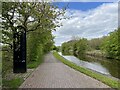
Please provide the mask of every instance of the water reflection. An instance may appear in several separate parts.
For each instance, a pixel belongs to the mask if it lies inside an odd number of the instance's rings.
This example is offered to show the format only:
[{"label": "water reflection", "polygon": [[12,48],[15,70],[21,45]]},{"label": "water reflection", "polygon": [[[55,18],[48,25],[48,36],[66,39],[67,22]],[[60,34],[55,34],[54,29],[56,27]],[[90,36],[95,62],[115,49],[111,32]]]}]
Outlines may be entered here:
[{"label": "water reflection", "polygon": [[120,74],[117,72],[120,71],[120,67],[118,66],[120,66],[120,62],[115,60],[106,60],[108,59],[104,60],[99,60],[95,58],[87,57],[86,57],[83,59],[78,58],[74,56],[70,56],[62,55],[62,53],[60,51],[59,54],[61,55],[66,59],[78,65],[82,66],[86,68],[88,68],[95,71],[103,74],[112,76],[120,79]]}]

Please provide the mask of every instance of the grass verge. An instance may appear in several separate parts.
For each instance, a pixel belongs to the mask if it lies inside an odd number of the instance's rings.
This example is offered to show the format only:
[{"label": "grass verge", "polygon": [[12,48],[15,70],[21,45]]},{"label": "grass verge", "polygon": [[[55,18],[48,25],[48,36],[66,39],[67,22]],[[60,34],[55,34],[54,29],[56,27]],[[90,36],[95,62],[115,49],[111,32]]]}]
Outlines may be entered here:
[{"label": "grass verge", "polygon": [[114,80],[106,76],[93,72],[91,70],[78,66],[75,64],[67,60],[61,56],[56,52],[53,52],[53,55],[59,60],[70,67],[85,74],[98,80],[104,83],[112,88],[116,88],[116,89],[120,90],[120,81],[116,80]]},{"label": "grass verge", "polygon": [[22,78],[14,78],[16,79],[8,80],[4,79],[1,81],[5,84],[4,85],[3,87],[7,88],[11,88],[14,89],[19,87],[24,81]]}]

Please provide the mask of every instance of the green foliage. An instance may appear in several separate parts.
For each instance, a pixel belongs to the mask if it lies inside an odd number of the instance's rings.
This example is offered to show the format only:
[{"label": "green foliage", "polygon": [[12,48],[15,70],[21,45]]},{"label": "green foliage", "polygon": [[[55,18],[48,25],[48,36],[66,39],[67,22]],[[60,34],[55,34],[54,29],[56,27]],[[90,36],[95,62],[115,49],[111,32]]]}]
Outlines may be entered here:
[{"label": "green foliage", "polygon": [[61,51],[61,47],[59,46],[57,46],[53,45],[52,49],[58,51],[58,52]]},{"label": "green foliage", "polygon": [[120,59],[120,27],[118,30],[118,59]]},{"label": "green foliage", "polygon": [[16,88],[18,88],[21,84],[21,82],[22,84],[24,80],[20,78],[14,78],[16,79],[8,80],[3,79],[3,84],[4,82],[3,87],[4,89],[4,87],[7,88],[5,87],[9,88],[7,87],[12,88],[12,90],[16,90]]},{"label": "green foliage", "polygon": [[112,80],[114,79],[108,77],[101,74],[99,74],[87,69],[79,66],[67,60],[61,56],[56,52],[53,52],[53,55],[59,60],[70,67],[85,74],[98,80],[104,83],[113,88],[115,88],[120,89],[120,85],[119,87],[120,84],[120,81],[116,80]]},{"label": "green foliage", "polygon": [[[42,31],[43,33],[45,32],[48,31],[50,31],[46,33],[51,33],[51,31],[55,29],[55,28],[60,26],[61,25],[58,20],[60,20],[64,17],[59,17],[65,14],[64,13],[65,9],[60,10],[56,10],[57,8],[56,6],[51,4],[52,3],[44,2],[3,2],[2,5],[2,17],[0,17],[2,20],[2,33],[3,31],[2,37],[3,37],[1,41],[2,43],[7,44],[11,47],[13,46],[12,41],[14,40],[13,37],[13,33],[18,32],[18,27],[23,27],[28,34],[29,32],[38,30],[40,32]],[[46,44],[46,46],[50,44],[52,43],[50,41],[49,44]],[[44,30],[44,32],[43,32],[43,30]]]},{"label": "green foliage", "polygon": [[[36,55],[33,57],[30,56],[30,55],[34,55],[28,52],[27,62],[28,61],[27,68],[36,68],[37,66],[43,62],[43,55],[45,55],[43,54],[43,48],[42,45],[40,45],[37,47],[34,48],[37,49],[36,51],[35,50],[33,50],[34,53],[36,53]],[[28,49],[28,51],[30,50]],[[32,52],[32,49],[31,52]],[[29,54],[30,54],[30,55]]]},{"label": "green foliage", "polygon": [[[56,29],[55,28],[60,26],[60,23],[57,21],[60,20],[64,17],[59,17],[62,16],[63,16],[65,12],[64,13],[65,9],[58,10],[56,6],[51,4],[52,3],[46,2],[3,2],[2,5],[2,17],[0,17],[3,21],[2,22],[2,38],[1,43],[3,43],[7,48],[4,48],[8,51],[8,46],[10,46],[9,51],[11,52],[14,47],[13,46],[13,41],[16,39],[13,39],[13,35],[15,32],[19,32],[18,26],[19,27],[23,27],[27,33],[27,61],[28,63],[32,61],[36,61],[37,59],[41,60],[43,54],[49,52],[51,49],[54,42],[53,41],[53,37],[51,32]],[[12,61],[11,57],[10,60],[11,61]],[[5,57],[4,59],[6,59]]]},{"label": "green foliage", "polygon": [[76,41],[77,40],[72,40],[67,42],[66,42],[62,44],[62,53],[66,55],[73,54],[73,48],[75,47],[73,47]]},{"label": "green foliage", "polygon": [[85,55],[86,49],[87,51],[88,43],[87,39],[83,38],[79,40],[74,44],[74,50],[73,48],[74,55],[81,56]]},{"label": "green foliage", "polygon": [[118,30],[115,31],[110,33],[109,36],[106,37],[103,42],[101,46],[101,50],[102,50],[107,53],[107,55],[109,58],[120,59],[119,57],[120,57],[119,49],[120,45],[119,43],[120,43],[118,40],[119,40],[118,37]]},{"label": "green foliage", "polygon": [[[7,52],[9,51],[2,51],[2,77],[4,78],[6,74],[10,73],[12,70],[13,63],[11,62],[13,62],[12,59],[13,59],[12,54],[13,56],[12,51]],[[4,47],[2,48],[6,48],[8,47]]]},{"label": "green foliage", "polygon": [[[100,38],[97,38],[89,40],[83,38],[83,39],[76,40],[72,40],[64,43],[62,45],[62,53],[65,54],[71,55],[72,54],[79,57],[80,58],[84,57],[85,54],[90,54],[88,55],[92,54],[90,55],[94,54],[92,55],[107,57],[107,58],[120,59],[120,27],[119,29],[114,31],[114,32],[109,33],[109,35],[108,36],[104,36]],[[97,53],[93,51],[97,51],[96,50],[102,53]],[[102,55],[100,54],[104,54],[104,56]],[[97,55],[98,54],[100,55]]]},{"label": "green foliage", "polygon": [[28,35],[27,51],[27,57],[28,63],[30,61],[34,61],[41,60],[42,57],[44,53],[45,53],[49,52],[52,48],[54,42],[53,41],[53,37],[50,31],[45,30],[41,30],[41,32],[40,32],[37,30],[33,32]]},{"label": "green foliage", "polygon": [[83,38],[78,40],[73,40],[66,42],[62,44],[62,53],[65,54],[74,54],[75,56],[84,55],[88,47],[88,43],[87,39]]},{"label": "green foliage", "polygon": [[100,50],[100,47],[102,43],[104,37],[100,38],[96,38],[89,40],[88,39],[89,49],[92,50]]}]

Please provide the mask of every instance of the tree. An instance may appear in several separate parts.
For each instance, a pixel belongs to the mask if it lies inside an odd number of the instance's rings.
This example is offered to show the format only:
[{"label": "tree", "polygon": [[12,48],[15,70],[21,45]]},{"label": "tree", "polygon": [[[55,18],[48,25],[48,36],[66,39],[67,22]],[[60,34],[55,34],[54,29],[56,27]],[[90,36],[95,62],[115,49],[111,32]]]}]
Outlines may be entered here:
[{"label": "tree", "polygon": [[81,39],[79,39],[74,45],[74,54],[78,56],[82,56],[85,55],[86,49],[87,51],[88,43],[87,39],[83,38]]},{"label": "tree", "polygon": [[88,43],[87,39],[83,38],[82,39],[76,40],[71,40],[62,44],[62,53],[65,54],[72,54],[76,56],[83,56],[85,53],[88,47]]},{"label": "tree", "polygon": [[[16,42],[19,40],[13,39],[13,35],[22,31],[23,32],[27,32],[27,61],[29,62],[38,60],[42,60],[39,58],[41,58],[43,54],[51,50],[51,48],[54,42],[53,43],[53,38],[54,38],[51,33],[55,28],[60,26],[59,20],[60,20],[64,17],[59,17],[62,16],[65,12],[63,11],[65,11],[64,9],[60,10],[54,5],[51,4],[53,3],[43,2],[3,2],[2,5],[2,17],[1,15],[2,23],[2,29],[1,27],[2,33],[2,38],[1,43],[5,44],[3,45],[9,47],[10,45],[10,51],[14,48],[13,43],[13,41]],[[24,28],[23,30],[18,28]],[[19,45],[16,46],[19,47]],[[10,60],[12,61],[11,58]]]},{"label": "tree", "polygon": [[45,2],[29,2],[31,3],[25,2],[3,2],[2,5],[2,28],[3,36],[2,43],[4,43],[12,46],[13,35],[15,32],[19,32],[17,31],[18,27],[23,27],[26,32],[34,31],[39,29],[39,31],[44,30],[44,31],[48,30],[52,30],[59,26],[60,25],[58,21],[58,20],[62,19],[59,16],[64,14],[64,9],[63,11],[59,10],[55,10],[57,9],[57,7],[52,5],[52,4]]},{"label": "tree", "polygon": [[102,38],[95,38],[88,41],[88,43],[90,47],[90,49],[96,50],[100,50],[100,47],[102,43],[104,37]]},{"label": "tree", "polygon": [[115,31],[110,33],[109,36],[107,36],[104,40],[102,44],[101,49],[106,52],[108,57],[110,58],[119,59],[120,54],[119,53],[119,48],[120,46],[119,39],[118,35],[119,37],[119,30],[120,29],[116,30]]}]

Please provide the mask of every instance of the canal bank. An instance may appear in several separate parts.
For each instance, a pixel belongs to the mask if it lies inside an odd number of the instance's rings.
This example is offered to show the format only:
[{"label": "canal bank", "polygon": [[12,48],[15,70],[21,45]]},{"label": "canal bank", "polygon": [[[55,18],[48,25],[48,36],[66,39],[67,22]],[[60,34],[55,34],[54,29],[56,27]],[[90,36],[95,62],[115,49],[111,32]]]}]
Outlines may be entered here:
[{"label": "canal bank", "polygon": [[95,72],[108,76],[112,78],[120,80],[120,72],[119,74],[120,68],[120,61],[111,59],[102,58],[98,57],[100,58],[96,57],[87,55],[84,57],[78,56],[76,57],[72,55],[64,55],[60,52],[58,53],[66,59],[78,65],[78,66],[82,66],[83,67],[94,71]]},{"label": "canal bank", "polygon": [[70,60],[67,60],[59,54],[57,52],[53,52],[54,56],[65,64],[76,70],[81,72],[85,74],[98,80],[108,85],[113,88],[120,88],[120,82],[117,80],[113,80],[113,79],[103,75],[93,72],[90,70],[79,66],[74,63],[69,61]]},{"label": "canal bank", "polygon": [[[97,73],[99,73],[114,79],[117,80],[119,80],[120,82],[120,72],[119,74],[120,68],[120,61],[116,60],[113,61],[113,59],[99,58],[90,56],[86,56],[86,58],[82,60],[85,60],[86,62],[86,60],[91,63],[92,62],[94,64],[98,65],[99,67],[99,65],[104,69],[106,70],[107,74],[101,73],[97,71]],[[94,70],[93,69],[93,71],[94,71]],[[95,72],[96,72],[96,71],[95,70]]]}]

